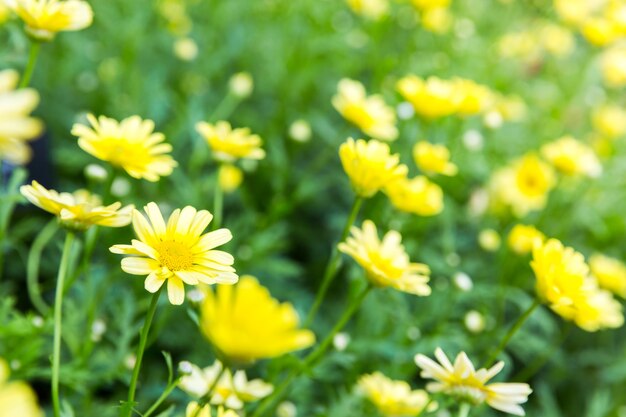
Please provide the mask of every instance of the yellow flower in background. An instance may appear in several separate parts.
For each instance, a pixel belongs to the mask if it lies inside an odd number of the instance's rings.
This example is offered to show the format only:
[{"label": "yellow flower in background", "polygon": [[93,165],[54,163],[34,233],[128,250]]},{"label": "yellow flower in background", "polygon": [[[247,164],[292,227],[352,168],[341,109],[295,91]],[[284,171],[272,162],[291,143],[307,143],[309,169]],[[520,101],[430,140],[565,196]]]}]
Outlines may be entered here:
[{"label": "yellow flower in background", "polygon": [[373,284],[380,287],[392,287],[401,291],[420,296],[428,296],[432,292],[428,284],[430,269],[427,265],[419,263],[411,263],[409,257],[401,243],[402,237],[396,230],[387,231],[381,242],[374,222],[365,219],[361,228],[354,226],[350,230],[351,234],[346,240],[338,245],[339,250],[353,258],[366,272],[368,280]]},{"label": "yellow flower in background", "polygon": [[90,26],[93,19],[93,12],[90,6],[87,2],[79,0],[5,0],[5,3],[24,21],[27,33],[39,41],[49,41],[53,39],[56,33],[64,31],[74,31],[81,30]]},{"label": "yellow flower in background", "polygon": [[242,276],[237,286],[218,286],[216,291],[208,290],[201,308],[200,326],[203,333],[220,354],[237,363],[249,363],[261,359],[277,357],[287,353],[307,348],[315,342],[315,336],[311,331],[299,328],[299,316],[291,303],[280,303],[270,295],[269,291],[252,276]]},{"label": "yellow flower in background", "polygon": [[40,120],[34,118],[29,115],[39,103],[39,96],[34,89],[16,89],[18,84],[19,76],[17,72],[13,70],[0,71],[0,159],[5,160],[13,164],[22,165],[30,161],[32,153],[27,141],[37,138],[43,130],[43,125]]},{"label": "yellow flower in background", "polygon": [[586,39],[592,44],[596,46],[605,46],[614,42],[623,36],[618,26],[611,20],[602,17],[600,18],[588,18],[582,25],[581,32]]},{"label": "yellow flower in background", "polygon": [[236,190],[241,184],[243,180],[243,171],[234,165],[225,163],[220,165],[218,175],[218,181],[222,190],[227,193],[230,193]]},{"label": "yellow flower in background", "polygon": [[5,360],[0,358],[0,415],[4,417],[44,417],[44,411],[39,407],[35,391],[27,384],[20,381],[8,382],[9,374],[9,368]]},{"label": "yellow flower in background", "polygon": [[370,19],[374,20],[378,20],[385,16],[388,12],[389,6],[388,0],[345,0],[354,13],[358,14]]},{"label": "yellow flower in background", "polygon": [[196,130],[204,139],[212,150],[215,159],[221,162],[233,162],[239,159],[245,159],[260,160],[265,158],[265,151],[261,148],[262,144],[261,138],[257,135],[251,133],[250,129],[246,128],[239,128],[233,129],[229,123],[225,121],[220,121],[213,125],[205,122],[200,122],[196,124]]},{"label": "yellow flower in background", "polygon": [[615,299],[609,291],[598,289],[595,282],[588,282],[585,291],[585,296],[580,299],[576,304],[577,312],[574,319],[575,323],[582,329],[589,332],[593,332],[605,329],[613,329],[621,327],[624,323],[624,320],[622,304]]},{"label": "yellow flower in background", "polygon": [[361,376],[358,381],[358,388],[361,393],[373,403],[380,413],[387,417],[414,417],[420,415],[427,407],[429,411],[434,411],[437,407],[437,403],[431,403],[428,394],[423,390],[412,390],[408,382],[393,380],[378,372],[373,373]]},{"label": "yellow flower in background", "polygon": [[33,204],[57,216],[63,226],[76,230],[85,230],[93,225],[97,225],[109,227],[120,227],[128,225],[131,220],[131,211],[135,208],[131,205],[123,207],[120,201],[107,206],[102,206],[102,202],[99,196],[90,193],[86,190],[79,190],[72,193],[59,193],[54,190],[49,190],[34,180],[31,185],[20,186],[20,192]]},{"label": "yellow flower in background", "polygon": [[[236,371],[233,375],[228,368],[222,372],[223,364],[216,360],[213,365],[202,369],[190,363],[191,372],[182,378],[179,387],[184,391],[199,398],[204,397],[213,386],[210,404],[219,405],[223,405],[231,409],[243,409],[244,403],[256,401],[269,395],[273,392],[273,386],[259,379],[248,380],[245,371],[242,370]],[[217,377],[221,374],[221,377],[216,381]]]},{"label": "yellow flower in background", "polygon": [[444,8],[450,6],[452,0],[411,0],[412,5],[420,10],[424,10],[440,8]]},{"label": "yellow flower in background", "polygon": [[119,122],[101,115],[98,119],[90,113],[87,118],[91,126],[80,124],[75,124],[72,129],[72,134],[77,137],[79,146],[86,152],[99,159],[124,170],[132,177],[138,179],[145,179],[152,182],[158,181],[161,177],[170,175],[177,164],[169,154],[172,150],[172,145],[163,142],[165,138],[162,133],[154,133],[154,122],[150,120],[143,120],[138,116],[132,116]]},{"label": "yellow flower in background", "polygon": [[547,22],[545,22],[539,27],[538,36],[543,48],[551,55],[559,57],[568,55],[575,49],[576,41],[573,33],[568,29],[559,25]]},{"label": "yellow flower in background", "polygon": [[437,8],[430,8],[421,12],[421,25],[427,30],[434,33],[441,34],[448,32],[453,24],[453,17],[448,8],[444,7]]},{"label": "yellow flower in background", "polygon": [[456,89],[453,83],[436,77],[429,77],[426,81],[414,75],[410,75],[399,80],[396,87],[398,91],[404,99],[411,103],[418,114],[426,118],[432,119],[447,116],[456,112],[462,97]]},{"label": "yellow flower in background", "polygon": [[430,181],[424,176],[418,176],[412,179],[404,177],[392,182],[385,187],[384,192],[389,198],[394,207],[402,211],[422,216],[433,216],[438,214],[442,211],[444,206],[443,191],[438,185]]},{"label": "yellow flower in background", "polygon": [[576,26],[582,23],[594,12],[593,8],[594,8],[593,2],[586,0],[554,0],[554,8],[561,19],[570,24]]},{"label": "yellow flower in background", "polygon": [[342,165],[357,195],[367,198],[372,196],[387,185],[396,180],[406,176],[408,169],[405,165],[399,163],[399,154],[391,155],[389,146],[385,143],[374,140],[366,141],[362,139],[355,140],[349,137],[346,142],[340,146],[339,153]]},{"label": "yellow flower in background", "polygon": [[592,123],[595,130],[606,137],[613,139],[622,136],[626,133],[626,110],[619,105],[605,104],[594,110],[592,114]]},{"label": "yellow flower in background", "polygon": [[353,80],[343,78],[338,85],[338,93],[332,98],[332,103],[336,110],[347,120],[354,124],[366,134],[376,139],[388,141],[392,141],[396,139],[398,135],[398,131],[395,125],[396,121],[395,113],[393,109],[385,104],[383,97],[379,95],[367,96],[364,86],[360,82]]},{"label": "yellow flower in background", "polygon": [[511,230],[508,236],[507,242],[509,247],[517,254],[522,255],[530,253],[533,249],[535,245],[541,245],[545,239],[545,235],[534,227],[529,225],[517,224]]},{"label": "yellow flower in background", "polygon": [[620,88],[626,85],[626,46],[622,45],[616,45],[604,51],[601,58],[601,70],[605,84],[609,87],[616,88]]},{"label": "yellow flower in background", "polygon": [[454,176],[458,171],[457,167],[454,163],[450,162],[450,153],[447,147],[443,145],[432,144],[426,141],[420,141],[415,144],[413,148],[413,157],[419,169],[428,174],[441,174],[449,176]]},{"label": "yellow flower in background", "polygon": [[254,89],[254,81],[250,73],[246,72],[240,72],[233,75],[229,80],[229,91],[235,96],[241,99],[249,97],[252,93]]},{"label": "yellow flower in background", "polygon": [[138,210],[133,210],[132,223],[138,240],[132,240],[132,245],[115,245],[110,248],[111,252],[130,256],[122,259],[121,266],[126,273],[134,275],[147,275],[144,285],[146,290],[152,293],[157,292],[167,280],[168,300],[175,305],[183,304],[185,294],[184,283],[189,285],[208,284],[233,284],[239,279],[233,267],[234,259],[229,253],[214,249],[232,240],[232,235],[228,229],[220,229],[202,234],[214,216],[206,210],[198,211],[190,206],[174,210],[166,224],[158,206],[153,201],[143,208],[148,216],[149,222]]},{"label": "yellow flower in background", "polygon": [[208,405],[201,407],[197,402],[193,401],[187,405],[186,410],[185,417],[212,417],[211,411],[211,407],[212,406]]},{"label": "yellow flower in background", "polygon": [[483,85],[481,85],[472,80],[460,78],[455,78],[450,81],[459,98],[456,111],[459,115],[468,116],[475,115],[483,112],[487,109],[490,108],[494,100],[494,94],[490,89]]},{"label": "yellow flower in background", "polygon": [[493,229],[484,229],[479,232],[478,239],[479,246],[484,250],[490,252],[495,252],[500,248],[501,244],[501,238],[497,231]]},{"label": "yellow flower in background", "polygon": [[494,409],[523,417],[525,413],[520,404],[526,403],[532,390],[527,383],[487,383],[503,369],[505,362],[499,362],[488,369],[482,368],[477,370],[464,352],[458,353],[453,365],[441,348],[436,348],[435,356],[439,363],[422,354],[416,354],[415,359],[416,364],[422,370],[421,377],[436,380],[427,384],[426,389],[433,393],[443,393],[474,405],[485,403]]},{"label": "yellow flower in background", "polygon": [[600,254],[595,254],[590,257],[589,262],[591,273],[596,279],[599,286],[616,294],[623,298],[626,298],[626,265],[617,259]]},{"label": "yellow flower in background", "polygon": [[198,52],[198,46],[196,42],[192,38],[186,37],[182,37],[175,41],[173,50],[176,57],[184,61],[192,61],[197,58]]},{"label": "yellow flower in background", "polygon": [[9,19],[11,12],[7,5],[3,2],[0,2],[0,26],[4,23]]},{"label": "yellow flower in background", "polygon": [[572,176],[582,174],[591,177],[596,177],[600,175],[602,171],[602,167],[595,153],[592,148],[570,136],[565,136],[555,141],[542,146],[541,151],[542,155],[559,171],[566,175]]},{"label": "yellow flower in background", "polygon": [[499,94],[493,94],[493,103],[492,101],[490,112],[497,112],[501,119],[505,121],[520,121],[527,115],[527,107],[524,101],[518,96],[503,96]]}]

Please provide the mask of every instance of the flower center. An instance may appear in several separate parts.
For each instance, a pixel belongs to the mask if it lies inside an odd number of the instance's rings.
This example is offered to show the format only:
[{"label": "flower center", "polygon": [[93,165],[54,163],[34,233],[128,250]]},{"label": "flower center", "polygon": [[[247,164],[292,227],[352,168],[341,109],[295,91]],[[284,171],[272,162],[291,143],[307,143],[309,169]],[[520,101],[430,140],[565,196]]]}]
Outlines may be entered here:
[{"label": "flower center", "polygon": [[163,241],[155,247],[159,255],[159,259],[160,263],[171,271],[189,270],[193,265],[193,255],[189,248],[181,242],[171,241]]}]

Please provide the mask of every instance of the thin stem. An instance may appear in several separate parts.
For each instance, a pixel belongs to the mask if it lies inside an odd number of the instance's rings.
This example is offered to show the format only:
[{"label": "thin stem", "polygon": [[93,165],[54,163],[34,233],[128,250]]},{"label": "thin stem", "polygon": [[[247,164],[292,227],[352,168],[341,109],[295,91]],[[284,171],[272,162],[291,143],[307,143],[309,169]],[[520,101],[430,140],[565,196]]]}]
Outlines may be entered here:
[{"label": "thin stem", "polygon": [[163,402],[180,383],[181,378],[178,378],[168,385],[161,395],[157,400],[143,415],[143,417],[148,417],[154,413]]},{"label": "thin stem", "polygon": [[145,321],[140,334],[140,340],[136,354],[136,360],[129,388],[128,394],[127,407],[121,408],[127,417],[131,417],[133,406],[135,399],[136,388],[142,361],[151,324],[155,314],[160,294],[163,288],[163,285],[158,291],[153,294],[149,308],[147,312]]},{"label": "thin stem", "polygon": [[311,368],[315,363],[326,351],[332,342],[335,336],[349,321],[361,305],[364,299],[374,286],[369,284],[348,306],[339,320],[328,335],[318,346],[318,347],[305,358],[301,367],[295,368],[275,390],[272,395],[266,398],[257,408],[251,417],[260,417],[272,410],[274,405],[280,400],[294,379]]},{"label": "thin stem", "polygon": [[64,281],[68,270],[70,255],[74,238],[74,234],[68,231],[66,237],[61,260],[58,272],[54,311],[54,336],[53,347],[52,370],[52,397],[54,416],[60,417],[59,381],[60,360],[62,321],[62,306],[64,290]]},{"label": "thin stem", "polygon": [[510,329],[503,339],[498,347],[492,354],[486,363],[484,367],[486,368],[491,366],[495,361],[497,357],[505,348],[510,340],[513,336],[521,327],[532,313],[541,303],[539,299],[535,299],[529,308],[521,315]]},{"label": "thin stem", "polygon": [[[340,253],[336,244],[334,245],[332,251],[330,259],[325,269],[321,284],[311,309],[308,314],[303,327],[308,327],[314,319],[322,303],[330,285],[338,269],[340,262]],[[362,205],[363,201],[362,197],[357,196],[355,199],[340,238],[339,242],[343,242],[347,237],[350,229],[354,223]]]},{"label": "thin stem", "polygon": [[221,166],[218,170],[218,174],[214,190],[214,208],[213,213],[214,217],[213,222],[213,230],[220,228],[222,220],[223,204],[223,191],[219,179],[219,172]]},{"label": "thin stem", "polygon": [[200,400],[198,406],[195,411],[192,417],[198,417],[202,409],[211,401],[211,397],[221,378],[224,374],[227,368],[226,364],[222,364],[222,367],[215,379],[207,391]]},{"label": "thin stem", "polygon": [[39,275],[39,268],[41,257],[43,250],[58,230],[58,222],[55,217],[42,229],[35,239],[29,251],[27,263],[27,288],[30,300],[34,307],[43,315],[47,314],[49,307],[42,298],[38,281]]},{"label": "thin stem", "polygon": [[30,83],[36,64],[41,45],[41,43],[37,41],[33,41],[30,48],[29,59],[20,83],[18,88],[26,88]]},{"label": "thin stem", "polygon": [[459,412],[458,416],[461,417],[468,417],[470,413],[471,407],[469,403],[463,402],[459,407]]}]

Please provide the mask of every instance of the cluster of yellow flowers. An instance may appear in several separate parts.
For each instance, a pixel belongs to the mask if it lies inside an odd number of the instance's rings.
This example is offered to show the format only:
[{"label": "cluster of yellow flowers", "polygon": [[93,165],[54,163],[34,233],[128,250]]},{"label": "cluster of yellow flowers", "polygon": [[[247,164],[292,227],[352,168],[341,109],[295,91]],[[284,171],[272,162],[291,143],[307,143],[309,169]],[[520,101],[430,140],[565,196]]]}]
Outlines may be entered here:
[{"label": "cluster of yellow flowers", "polygon": [[554,6],[557,13],[565,22],[580,31],[587,40],[594,45],[601,46],[607,45],[618,41],[626,36],[626,18],[624,18],[626,11],[626,4],[620,0],[554,0]]},{"label": "cluster of yellow flowers", "polygon": [[575,44],[575,37],[569,29],[551,22],[541,21],[536,23],[533,27],[520,31],[512,32],[505,35],[498,41],[498,52],[502,57],[519,59],[524,61],[531,62],[538,61],[546,55],[550,55],[560,57],[568,55],[574,50]]}]

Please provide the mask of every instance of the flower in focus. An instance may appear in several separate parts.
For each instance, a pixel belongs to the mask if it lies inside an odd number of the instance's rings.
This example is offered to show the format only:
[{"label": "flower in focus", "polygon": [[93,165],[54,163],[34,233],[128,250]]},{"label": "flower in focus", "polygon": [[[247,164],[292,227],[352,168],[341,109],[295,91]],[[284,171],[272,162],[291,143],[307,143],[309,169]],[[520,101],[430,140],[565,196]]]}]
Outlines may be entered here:
[{"label": "flower in focus", "polygon": [[143,208],[148,216],[149,222],[137,209],[132,212],[132,223],[138,240],[132,240],[132,245],[115,245],[110,248],[111,252],[130,256],[122,259],[121,266],[126,273],[134,275],[147,275],[144,285],[146,290],[152,293],[157,292],[167,280],[168,300],[175,305],[183,304],[185,292],[183,282],[189,285],[208,284],[234,284],[238,278],[233,267],[234,259],[229,253],[214,249],[232,240],[232,235],[228,229],[220,229],[202,234],[214,216],[206,210],[198,211],[191,206],[174,210],[166,224],[156,203],[152,202]]},{"label": "flower in focus", "polygon": [[528,254],[533,250],[534,246],[542,244],[545,239],[545,235],[533,226],[517,224],[510,231],[507,242],[509,247],[516,253],[520,255]]},{"label": "flower in focus", "polygon": [[205,140],[212,150],[214,155],[215,159],[221,162],[233,162],[240,158],[247,159],[260,160],[265,157],[265,151],[261,148],[262,140],[258,135],[252,134],[248,128],[241,128],[233,129],[229,123],[225,121],[219,121],[215,125],[204,122],[200,122],[196,124],[196,130]]},{"label": "flower in focus", "polygon": [[118,202],[104,207],[99,196],[90,193],[86,190],[79,190],[72,193],[59,193],[54,190],[49,190],[34,180],[31,185],[24,185],[20,187],[20,192],[33,204],[57,216],[62,225],[71,229],[82,231],[93,225],[97,225],[109,227],[120,227],[128,225],[131,220],[131,212],[134,207],[130,205],[124,207]]},{"label": "flower in focus", "polygon": [[248,381],[245,371],[239,370],[233,375],[227,368],[216,383],[216,379],[221,372],[223,366],[221,362],[216,361],[213,365],[203,369],[191,364],[191,373],[182,378],[180,384],[180,388],[186,392],[199,398],[204,397],[209,391],[213,387],[210,403],[216,405],[223,405],[232,409],[242,409],[245,402],[253,402],[270,395],[273,391],[273,386],[259,379]]},{"label": "flower in focus", "polygon": [[586,145],[570,136],[565,136],[553,142],[543,145],[541,149],[542,155],[558,170],[564,174],[570,176],[582,174],[592,177],[596,177],[602,172],[602,167],[597,157],[592,148]]},{"label": "flower in focus", "polygon": [[425,388],[432,393],[443,393],[477,406],[485,401],[490,407],[513,415],[524,416],[525,412],[520,405],[526,402],[532,391],[529,385],[524,383],[486,383],[503,369],[505,363],[499,362],[488,369],[483,368],[476,370],[472,363],[464,352],[458,353],[453,365],[440,347],[434,351],[439,364],[423,354],[417,354],[415,358],[416,365],[422,370],[421,377],[433,379],[437,382],[429,382]]},{"label": "flower in focus", "polygon": [[426,81],[414,75],[410,75],[399,80],[397,84],[397,89],[404,99],[411,103],[418,114],[426,118],[431,119],[447,116],[453,114],[457,109],[462,98],[451,82],[434,77],[429,77]]},{"label": "flower in focus", "polygon": [[386,105],[382,97],[378,95],[367,96],[364,86],[357,81],[349,79],[342,79],[338,85],[338,93],[332,98],[332,103],[336,110],[346,119],[358,127],[366,134],[376,139],[390,141],[395,140],[398,135],[398,131],[395,125],[396,121],[394,110]]},{"label": "flower in focus", "polygon": [[417,166],[426,173],[431,174],[441,174],[449,176],[454,176],[458,172],[458,168],[454,163],[450,162],[450,153],[447,147],[440,145],[432,144],[426,141],[420,141],[413,146],[413,157]]},{"label": "flower in focus", "polygon": [[0,71],[0,159],[5,160],[13,164],[21,165],[30,161],[32,151],[26,142],[36,138],[40,135],[43,129],[43,125],[40,120],[29,116],[39,102],[39,96],[34,89],[16,89],[19,78],[18,72],[11,70]]},{"label": "flower in focus", "polygon": [[261,359],[277,357],[287,353],[309,347],[315,342],[315,336],[311,331],[298,328],[299,318],[295,308],[289,303],[280,303],[272,297],[267,289],[259,284],[255,277],[243,276],[236,287],[218,286],[216,291],[208,290],[202,305],[200,323],[202,331],[220,354],[237,363],[249,363]]},{"label": "flower in focus", "polygon": [[402,211],[415,214],[422,216],[433,216],[439,214],[443,209],[444,205],[442,188],[432,182],[425,176],[418,176],[412,179],[403,177],[390,183],[384,188],[384,192],[389,198],[394,207]]},{"label": "flower in focus", "polygon": [[351,227],[351,235],[346,240],[338,245],[339,250],[353,258],[366,272],[368,280],[376,286],[385,287],[389,286],[401,291],[421,296],[429,296],[432,290],[428,285],[430,270],[427,265],[419,263],[411,263],[409,257],[401,243],[401,234],[393,230],[386,233],[381,242],[379,238],[375,224],[369,220],[365,220],[361,229],[355,226]]},{"label": "flower in focus", "polygon": [[349,137],[346,142],[340,146],[339,153],[343,168],[348,176],[355,191],[361,197],[371,197],[391,182],[406,176],[408,169],[405,165],[399,163],[399,154],[390,155],[390,147],[386,144],[375,140],[366,141],[362,139],[355,140]]},{"label": "flower in focus", "polygon": [[230,78],[229,83],[229,89],[232,94],[237,97],[241,99],[249,97],[252,93],[254,88],[254,81],[252,77],[249,73],[245,72],[240,72],[235,74]]},{"label": "flower in focus", "polygon": [[388,12],[389,7],[388,0],[346,0],[348,5],[353,11],[355,13],[363,16],[370,19],[374,20],[378,20],[385,16]]},{"label": "flower in focus", "polygon": [[404,381],[400,381],[392,380],[379,372],[364,375],[359,378],[358,385],[359,390],[374,404],[381,414],[387,417],[412,417],[420,415],[428,406],[428,411],[434,411],[437,407],[436,403],[431,404],[428,394],[422,390],[412,390],[409,384]]},{"label": "flower in focus", "polygon": [[615,88],[620,88],[626,85],[626,46],[622,45],[618,45],[610,48],[603,52],[601,60],[601,69],[605,84],[610,87]]},{"label": "flower in focus", "polygon": [[607,104],[599,107],[592,113],[592,121],[594,129],[599,133],[609,138],[613,139],[622,136],[626,133],[626,110],[619,106]]},{"label": "flower in focus", "polygon": [[595,254],[590,257],[589,262],[591,273],[596,279],[599,286],[616,294],[623,298],[626,298],[626,265],[617,259],[600,254]]},{"label": "flower in focus", "polygon": [[4,417],[44,417],[44,412],[39,406],[35,392],[30,386],[23,382],[19,381],[8,381],[9,373],[9,368],[6,362],[0,358],[0,415]]},{"label": "flower in focus", "polygon": [[93,12],[90,6],[86,1],[76,0],[5,0],[5,3],[24,21],[27,33],[39,41],[51,41],[57,33],[63,31],[76,31],[81,30],[91,25],[93,18]]},{"label": "flower in focus", "polygon": [[221,164],[219,169],[218,176],[218,181],[222,190],[227,193],[235,191],[241,184],[243,180],[243,174],[242,170],[235,166],[231,164],[225,163],[227,164]]},{"label": "flower in focus", "polygon": [[120,122],[104,116],[96,117],[90,114],[87,118],[91,126],[80,124],[75,124],[72,129],[72,134],[78,137],[78,144],[84,151],[101,160],[123,169],[132,177],[138,179],[145,179],[152,182],[158,181],[160,177],[170,175],[177,164],[169,154],[172,150],[172,146],[163,142],[165,138],[162,133],[154,133],[154,122],[150,120],[143,120],[138,116],[133,116],[125,119]]}]

